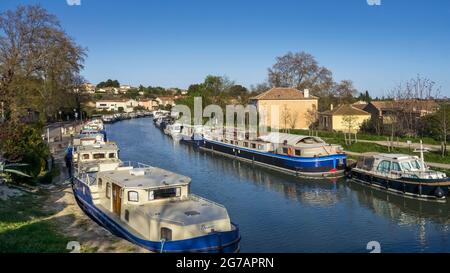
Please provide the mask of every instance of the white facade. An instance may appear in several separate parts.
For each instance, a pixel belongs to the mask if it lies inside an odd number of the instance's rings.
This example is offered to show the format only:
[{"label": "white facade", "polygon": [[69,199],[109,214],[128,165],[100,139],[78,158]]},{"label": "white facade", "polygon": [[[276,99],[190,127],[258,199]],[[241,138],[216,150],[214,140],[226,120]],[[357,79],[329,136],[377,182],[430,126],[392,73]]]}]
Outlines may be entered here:
[{"label": "white facade", "polygon": [[127,113],[131,112],[135,109],[133,108],[138,106],[139,104],[137,101],[133,100],[104,100],[96,102],[96,109],[102,111],[102,110],[111,111],[117,111],[115,112],[122,110]]}]

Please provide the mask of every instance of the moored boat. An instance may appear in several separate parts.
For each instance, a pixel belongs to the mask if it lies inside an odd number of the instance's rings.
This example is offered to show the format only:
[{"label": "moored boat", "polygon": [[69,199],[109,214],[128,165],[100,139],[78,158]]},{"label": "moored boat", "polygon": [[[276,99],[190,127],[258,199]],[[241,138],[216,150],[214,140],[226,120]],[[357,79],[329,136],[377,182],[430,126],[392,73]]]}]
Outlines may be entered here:
[{"label": "moored boat", "polygon": [[240,247],[240,239],[239,228],[231,222],[227,210],[223,206],[190,193],[190,178],[161,169],[142,164],[121,164],[118,168],[98,168],[103,171],[94,173],[88,172],[78,173],[73,180],[73,190],[77,201],[82,209],[95,220],[113,233],[153,252],[164,252],[173,253],[186,252],[229,253],[238,252]]},{"label": "moored boat", "polygon": [[239,138],[235,135],[230,137],[226,135],[214,136],[215,135],[206,136],[198,143],[201,149],[208,150],[238,159],[298,176],[319,177],[336,177],[343,176],[346,168],[347,160],[347,156],[343,151],[341,146],[328,144],[318,137],[293,135],[278,133],[270,133],[267,135],[252,139],[247,136]]},{"label": "moored boat", "polygon": [[450,181],[446,174],[441,172],[431,170],[424,161],[422,157],[399,154],[368,153],[361,156],[354,167],[349,171],[348,176],[351,181],[359,183],[408,197],[427,200],[445,201],[449,194]]}]

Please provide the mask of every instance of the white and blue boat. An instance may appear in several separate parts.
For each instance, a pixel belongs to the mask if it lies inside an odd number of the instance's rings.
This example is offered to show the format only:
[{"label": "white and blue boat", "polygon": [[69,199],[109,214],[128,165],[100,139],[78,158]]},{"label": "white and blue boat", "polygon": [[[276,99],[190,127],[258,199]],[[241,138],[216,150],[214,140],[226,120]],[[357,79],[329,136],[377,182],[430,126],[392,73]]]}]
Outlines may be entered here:
[{"label": "white and blue boat", "polygon": [[[231,222],[226,208],[221,205],[190,193],[190,178],[161,169],[142,164],[130,164],[119,163],[115,166],[103,162],[97,167],[98,172],[76,172],[72,184],[75,197],[82,210],[98,223],[116,235],[153,252],[176,253],[186,252],[201,253],[234,253],[240,251],[240,235],[238,226]],[[78,165],[78,170],[88,169]]]},{"label": "white and blue boat", "polygon": [[270,133],[267,135],[252,139],[247,136],[239,137],[237,133],[231,136],[224,134],[219,134],[219,136],[213,134],[204,136],[202,141],[198,142],[199,148],[235,158],[241,160],[298,176],[317,177],[338,177],[343,176],[347,165],[347,157],[340,145],[336,145],[328,144],[319,137],[294,135],[279,133]]}]

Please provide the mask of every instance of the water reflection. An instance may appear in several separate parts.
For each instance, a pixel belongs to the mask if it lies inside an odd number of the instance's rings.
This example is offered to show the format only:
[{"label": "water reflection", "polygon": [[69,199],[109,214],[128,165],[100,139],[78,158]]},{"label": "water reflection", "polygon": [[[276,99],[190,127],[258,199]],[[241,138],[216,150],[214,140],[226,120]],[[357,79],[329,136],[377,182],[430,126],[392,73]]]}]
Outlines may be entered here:
[{"label": "water reflection", "polygon": [[118,142],[123,160],[140,161],[192,177],[192,191],[226,206],[232,219],[240,225],[242,237],[242,252],[366,252],[367,243],[374,240],[381,241],[384,251],[393,252],[450,251],[449,227],[450,221],[449,215],[450,206],[404,198],[342,180],[334,180],[303,179],[208,152],[199,151],[193,147],[176,143],[155,128],[149,118],[122,122],[107,127],[110,139]]}]

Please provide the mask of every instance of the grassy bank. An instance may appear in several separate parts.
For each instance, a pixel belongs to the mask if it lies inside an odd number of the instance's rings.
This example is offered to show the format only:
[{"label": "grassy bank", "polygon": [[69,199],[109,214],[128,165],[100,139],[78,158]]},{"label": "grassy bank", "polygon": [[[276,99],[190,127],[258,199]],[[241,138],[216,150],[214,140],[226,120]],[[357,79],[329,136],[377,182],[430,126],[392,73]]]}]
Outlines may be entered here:
[{"label": "grassy bank", "polygon": [[[389,151],[388,147],[372,143],[361,142],[350,145],[346,145],[344,140],[338,139],[326,139],[329,143],[342,145],[345,150],[350,152],[361,153],[373,152],[388,153]],[[428,162],[450,164],[450,156],[442,157],[440,153],[436,152],[430,152],[424,153],[425,161]],[[419,156],[419,153],[415,153],[406,148],[394,148],[390,153],[397,153],[414,155]]]},{"label": "grassy bank", "polygon": [[9,199],[5,201],[0,200],[0,253],[59,253],[68,252],[65,247],[71,239],[57,232],[56,225],[53,220],[46,219],[51,215],[43,211],[42,207],[44,200],[48,197],[44,194],[26,194],[22,196]]},{"label": "grassy bank", "polygon": [[[418,143],[422,139],[424,144],[437,145],[441,145],[441,142],[427,137],[423,138],[405,137],[394,137],[394,141],[404,142],[411,141],[414,143]],[[382,136],[371,134],[366,134],[360,133],[357,135],[359,140],[378,141],[386,141],[390,136]],[[318,131],[318,136],[322,138],[336,139],[345,138],[343,133],[324,131]],[[297,129],[289,131],[293,134],[304,135],[309,135],[309,130],[295,130]]]}]

